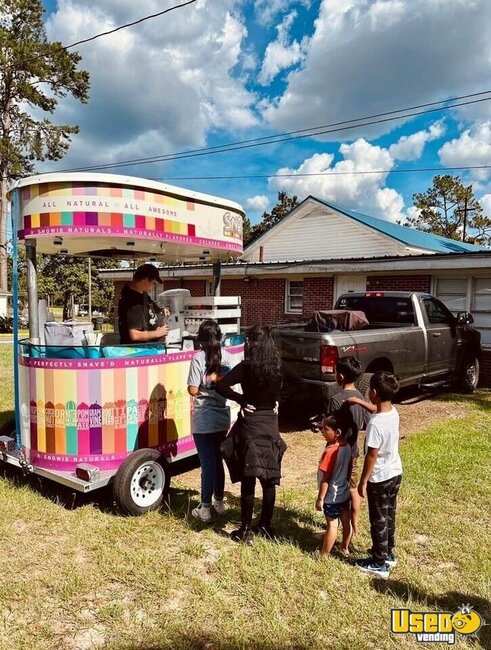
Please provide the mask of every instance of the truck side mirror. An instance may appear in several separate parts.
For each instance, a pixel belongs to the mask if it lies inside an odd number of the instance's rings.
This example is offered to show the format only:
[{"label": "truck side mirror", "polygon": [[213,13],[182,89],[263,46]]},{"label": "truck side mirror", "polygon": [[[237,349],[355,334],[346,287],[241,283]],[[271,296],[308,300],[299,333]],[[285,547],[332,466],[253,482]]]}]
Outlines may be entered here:
[{"label": "truck side mirror", "polygon": [[464,311],[465,312],[458,312],[457,315],[457,323],[460,325],[472,324],[474,323],[474,319],[472,315],[468,312]]}]

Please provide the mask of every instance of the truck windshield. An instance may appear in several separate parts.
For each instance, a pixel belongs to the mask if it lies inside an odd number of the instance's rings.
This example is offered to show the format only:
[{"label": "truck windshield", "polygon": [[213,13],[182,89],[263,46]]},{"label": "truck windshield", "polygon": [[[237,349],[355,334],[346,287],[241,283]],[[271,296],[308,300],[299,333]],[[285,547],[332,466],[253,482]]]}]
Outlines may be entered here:
[{"label": "truck windshield", "polygon": [[341,296],[336,307],[338,309],[342,309],[363,311],[371,324],[386,323],[413,325],[415,324],[414,313],[411,298],[401,298],[385,296],[376,297],[374,296]]}]

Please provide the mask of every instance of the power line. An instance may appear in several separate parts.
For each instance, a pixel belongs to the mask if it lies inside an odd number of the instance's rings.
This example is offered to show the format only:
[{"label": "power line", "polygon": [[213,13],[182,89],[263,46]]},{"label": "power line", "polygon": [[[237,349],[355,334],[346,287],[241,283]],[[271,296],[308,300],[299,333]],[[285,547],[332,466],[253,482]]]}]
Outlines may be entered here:
[{"label": "power line", "polygon": [[[403,112],[407,114],[387,117],[381,119],[359,118],[333,124],[334,128],[324,128],[328,125],[301,130],[301,135],[290,135],[290,133],[244,141],[187,151],[146,158],[137,158],[115,163],[109,163],[57,170],[61,172],[69,172],[111,169],[121,167],[132,166],[138,164],[150,164],[214,154],[223,153],[290,141],[331,133],[340,132],[353,129],[407,118],[474,104],[491,100],[491,96],[464,102],[455,103],[445,106],[419,111],[412,111],[408,108],[379,114],[380,115],[392,115],[397,112]],[[470,96],[489,94],[490,90]],[[348,126],[337,127],[336,125],[349,123]],[[361,122],[356,125],[352,122]]]},{"label": "power line", "polygon": [[91,37],[86,38],[66,46],[64,46],[64,49],[69,49],[85,43],[93,41],[99,38],[116,32],[129,27],[139,24],[143,22],[163,15],[176,9],[195,3],[198,0],[189,0],[179,5],[176,5],[165,10],[144,17],[129,23],[124,24],[108,31],[99,33]]},{"label": "power line", "polygon": [[[159,17],[176,9],[182,8],[188,5],[195,3],[198,0],[188,0],[185,2],[162,11],[149,15],[143,17],[134,21],[124,24],[110,30],[96,34],[92,36],[67,45],[60,45],[57,51],[67,50],[82,44],[93,41],[104,36],[106,36],[135,25],[154,18]],[[23,60],[23,64],[39,59],[41,56],[37,55]],[[11,63],[3,67],[3,73],[10,68],[16,67],[16,64]]]},{"label": "power line", "polygon": [[251,179],[277,178],[333,176],[356,175],[393,174],[425,172],[461,171],[491,169],[491,165],[475,165],[473,166],[436,167],[416,168],[407,168],[387,170],[365,170],[343,171],[333,171],[305,173],[273,174],[256,175],[202,176],[166,176],[165,179],[161,177],[155,177],[147,180],[208,180]]}]

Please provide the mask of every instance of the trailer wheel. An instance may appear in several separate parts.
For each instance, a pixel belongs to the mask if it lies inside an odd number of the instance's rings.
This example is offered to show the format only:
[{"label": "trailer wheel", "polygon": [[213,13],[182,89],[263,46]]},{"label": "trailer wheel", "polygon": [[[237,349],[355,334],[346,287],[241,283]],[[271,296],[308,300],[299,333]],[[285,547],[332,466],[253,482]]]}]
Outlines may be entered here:
[{"label": "trailer wheel", "polygon": [[168,465],[159,452],[153,449],[140,449],[128,456],[119,468],[115,477],[113,492],[117,504],[122,511],[130,515],[139,515],[151,510],[157,510],[167,498],[170,485],[170,473]]},{"label": "trailer wheel", "polygon": [[363,374],[359,380],[358,384],[358,388],[359,392],[363,395],[364,399],[368,399],[368,394],[370,387],[370,381],[373,373],[368,372]]},{"label": "trailer wheel", "polygon": [[463,363],[458,381],[460,389],[466,393],[473,393],[477,387],[479,379],[479,361],[477,357],[471,357]]}]

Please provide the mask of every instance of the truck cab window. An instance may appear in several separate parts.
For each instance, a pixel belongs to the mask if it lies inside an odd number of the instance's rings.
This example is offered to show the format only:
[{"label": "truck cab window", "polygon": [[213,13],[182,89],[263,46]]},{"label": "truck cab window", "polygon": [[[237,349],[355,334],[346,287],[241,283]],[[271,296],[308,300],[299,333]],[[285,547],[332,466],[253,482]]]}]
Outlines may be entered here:
[{"label": "truck cab window", "polygon": [[453,325],[453,318],[450,312],[443,304],[438,301],[434,299],[425,299],[423,301],[429,324],[438,324]]},{"label": "truck cab window", "polygon": [[348,296],[342,298],[336,307],[340,309],[358,310],[363,311],[371,324],[384,323],[391,323],[395,325],[414,325],[414,312],[411,300],[407,298],[390,297]]}]

